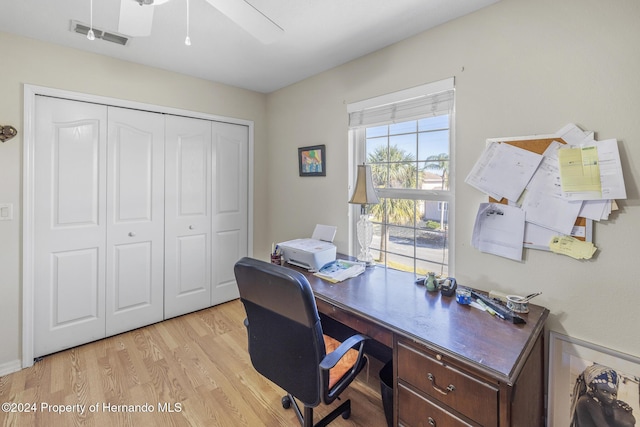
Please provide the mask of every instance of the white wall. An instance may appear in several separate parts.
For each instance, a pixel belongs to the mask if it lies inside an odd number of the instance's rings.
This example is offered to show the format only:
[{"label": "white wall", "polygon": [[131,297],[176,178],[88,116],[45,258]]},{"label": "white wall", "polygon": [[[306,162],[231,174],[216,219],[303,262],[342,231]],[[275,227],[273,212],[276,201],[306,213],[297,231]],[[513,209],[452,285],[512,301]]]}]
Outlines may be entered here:
[{"label": "white wall", "polygon": [[[270,225],[266,243],[309,235],[317,222],[339,226],[336,240],[340,252],[348,251],[348,156],[346,103],[357,101],[453,76],[456,82],[456,161],[455,266],[456,276],[463,285],[523,294],[539,290],[544,293],[533,301],[551,309],[547,328],[631,354],[640,355],[639,300],[640,205],[638,188],[640,184],[640,50],[639,2],[632,0],[503,0],[497,4],[269,95],[268,110]],[[608,221],[595,225],[595,242],[599,250],[593,260],[581,261],[543,251],[526,250],[523,263],[481,253],[469,245],[478,204],[487,200],[483,194],[463,182],[481,152],[487,138],[552,133],[572,122],[587,130],[596,130],[598,139],[618,138],[628,198],[619,202],[621,210]],[[327,177],[299,178],[296,157],[299,145],[327,144]],[[267,248],[255,247],[256,255],[266,256]]]},{"label": "white wall", "polygon": [[[30,84],[104,96],[254,121],[255,158],[263,158],[266,152],[266,96],[262,94],[92,54],[19,37],[0,32],[0,50],[2,56],[0,74],[0,124],[14,126],[19,132],[18,136],[0,145],[0,203],[12,203],[14,207],[14,221],[0,221],[0,375],[20,367],[22,307],[21,290],[22,216],[21,211],[22,195],[23,84]],[[257,213],[266,212],[266,186],[262,177],[266,175],[267,165],[263,162],[255,162],[254,209]],[[254,225],[255,229],[265,229],[267,218],[264,214],[255,214]],[[260,235],[254,235],[255,245],[264,246]]]}]

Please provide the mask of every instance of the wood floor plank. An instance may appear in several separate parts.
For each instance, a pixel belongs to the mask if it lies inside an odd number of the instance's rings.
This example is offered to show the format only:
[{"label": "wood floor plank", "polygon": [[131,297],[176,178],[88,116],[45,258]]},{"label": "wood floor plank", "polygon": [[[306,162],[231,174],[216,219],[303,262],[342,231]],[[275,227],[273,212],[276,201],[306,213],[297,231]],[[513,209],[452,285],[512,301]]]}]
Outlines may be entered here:
[{"label": "wood floor plank", "polygon": [[[245,313],[239,299],[220,305],[47,356],[29,368],[0,378],[0,403],[34,403],[38,410],[34,412],[0,412],[0,427],[69,427],[137,426],[172,427],[210,426],[217,427],[262,427],[299,426],[293,409],[285,410],[280,403],[284,391],[257,373],[251,364],[247,349],[246,329],[243,324]],[[331,427],[382,427],[386,425],[378,391],[357,380],[344,392],[343,397],[352,399],[352,414],[349,420],[335,419]],[[321,405],[314,410],[316,420],[330,412],[339,402],[329,406]]]}]

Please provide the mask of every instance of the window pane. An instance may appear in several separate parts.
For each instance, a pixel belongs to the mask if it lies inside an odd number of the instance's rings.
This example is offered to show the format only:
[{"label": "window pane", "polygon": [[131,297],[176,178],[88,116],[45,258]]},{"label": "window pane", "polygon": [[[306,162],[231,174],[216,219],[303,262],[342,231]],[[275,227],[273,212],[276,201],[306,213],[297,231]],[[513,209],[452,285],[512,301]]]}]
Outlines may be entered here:
[{"label": "window pane", "polygon": [[414,256],[413,255],[413,249],[416,240],[415,229],[411,228],[394,226],[387,226],[388,234],[388,245],[387,249],[389,252]]},{"label": "window pane", "polygon": [[417,204],[422,205],[421,216],[416,232],[416,258],[422,261],[420,265],[425,266],[438,274],[448,274],[448,211],[446,202],[426,201],[421,201]]},{"label": "window pane", "polygon": [[369,162],[370,166],[371,166],[372,176],[373,183],[375,187],[387,187],[387,181],[389,174],[388,172],[389,168],[389,163],[375,163]]},{"label": "window pane", "polygon": [[448,210],[446,202],[430,201],[416,201],[419,207],[421,217],[420,218],[424,223],[422,228],[428,231],[431,230],[446,230],[448,223]]},{"label": "window pane", "polygon": [[418,131],[423,131],[439,129],[449,129],[449,115],[441,115],[439,116],[423,118],[418,121]]},{"label": "window pane", "polygon": [[413,271],[413,259],[415,258],[416,275],[425,275],[428,271],[433,271],[442,276],[448,276],[448,211],[446,202],[399,199],[383,199],[378,205],[372,206],[370,211],[372,220],[374,224],[374,237],[371,248],[375,261],[391,268]]},{"label": "window pane", "polygon": [[386,136],[388,133],[388,125],[383,125],[381,126],[366,128],[366,138],[368,138],[380,136]]},{"label": "window pane", "polygon": [[417,213],[416,210],[416,203],[414,200],[404,199],[385,199],[386,207],[386,222],[389,224],[415,227]]},{"label": "window pane", "polygon": [[410,121],[401,123],[397,123],[389,125],[389,134],[394,135],[408,133],[416,133],[417,129],[417,121],[413,120],[414,121]]},{"label": "window pane", "polygon": [[421,177],[421,189],[428,190],[449,190],[449,161],[443,161],[441,162],[425,162]]},{"label": "window pane", "polygon": [[387,181],[388,182],[387,186],[390,188],[408,188],[413,189],[417,188],[418,178],[417,180],[418,170],[415,160],[410,162],[406,162],[390,163],[387,173],[389,174]]},{"label": "window pane", "polygon": [[448,129],[443,131],[424,132],[418,133],[418,153],[417,160],[427,160],[436,157],[445,155],[448,159],[450,153],[449,142],[449,133]]},{"label": "window pane", "polygon": [[418,148],[417,140],[416,135],[418,134],[412,133],[414,134],[409,134],[393,136],[389,137],[389,143],[392,149],[396,151],[397,158],[391,160],[417,160]]},{"label": "window pane", "polygon": [[381,162],[388,162],[388,137],[384,137],[372,138],[366,140],[366,158],[368,163]]},{"label": "window pane", "polygon": [[449,276],[448,267],[446,263],[444,264],[426,261],[416,258],[416,270],[415,272],[417,276],[426,276],[430,272],[435,272],[439,276],[444,278]]},{"label": "window pane", "polygon": [[393,163],[371,163],[370,161],[374,186],[388,188],[392,187],[399,188],[405,188],[404,186],[407,181],[411,182],[410,176],[409,178],[407,174],[415,174],[415,163],[411,163],[410,166]]},{"label": "window pane", "polygon": [[374,223],[374,237],[370,249],[375,262],[381,264],[397,269],[413,272],[414,242],[414,231],[392,226],[387,227],[381,224]]}]

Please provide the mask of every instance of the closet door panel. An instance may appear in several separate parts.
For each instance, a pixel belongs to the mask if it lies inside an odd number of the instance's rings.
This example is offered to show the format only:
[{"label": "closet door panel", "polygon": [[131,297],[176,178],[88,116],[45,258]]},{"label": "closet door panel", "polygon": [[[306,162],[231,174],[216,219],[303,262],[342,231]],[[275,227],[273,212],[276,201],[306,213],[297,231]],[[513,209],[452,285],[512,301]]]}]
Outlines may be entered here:
[{"label": "closet door panel", "polygon": [[112,178],[113,186],[114,215],[113,222],[117,224],[123,224],[135,222],[140,222],[151,225],[153,220],[152,214],[154,197],[153,191],[156,184],[154,180],[153,168],[159,166],[154,163],[153,151],[162,149],[154,139],[151,129],[135,129],[124,126],[121,122],[120,125],[112,125],[112,129],[116,129],[117,133],[110,148],[113,152],[113,174]]},{"label": "closet door panel", "polygon": [[123,311],[151,305],[154,299],[153,290],[153,262],[152,257],[153,251],[150,241],[144,242],[118,245],[113,248],[114,253],[113,262],[114,277],[112,282],[114,286],[114,303],[115,312],[119,313]]},{"label": "closet door panel", "polygon": [[38,357],[104,337],[105,329],[104,293],[105,289],[105,193],[107,129],[107,108],[98,105],[38,96],[36,102],[34,153],[34,266],[34,356]]},{"label": "closet door panel", "polygon": [[238,297],[239,295],[233,272],[233,266],[237,260],[248,253],[248,144],[248,130],[247,126],[217,122],[213,122],[212,167],[212,177],[214,189],[212,201],[213,225],[213,257],[214,261],[211,305],[222,303]]},{"label": "closet door panel", "polygon": [[107,224],[106,325],[107,336],[115,334],[159,321],[163,319],[164,258],[164,117],[159,114],[113,107],[109,107],[108,144]]},{"label": "closet door panel", "polygon": [[62,327],[78,322],[91,321],[98,318],[102,311],[98,305],[99,298],[98,294],[100,281],[98,276],[100,267],[99,252],[96,248],[87,248],[78,250],[58,252],[51,255],[52,264],[51,279],[52,289],[53,327]]},{"label": "closet door panel", "polygon": [[210,121],[167,115],[166,119],[165,238],[165,318],[172,317],[204,308],[209,306],[211,290],[211,126]]}]

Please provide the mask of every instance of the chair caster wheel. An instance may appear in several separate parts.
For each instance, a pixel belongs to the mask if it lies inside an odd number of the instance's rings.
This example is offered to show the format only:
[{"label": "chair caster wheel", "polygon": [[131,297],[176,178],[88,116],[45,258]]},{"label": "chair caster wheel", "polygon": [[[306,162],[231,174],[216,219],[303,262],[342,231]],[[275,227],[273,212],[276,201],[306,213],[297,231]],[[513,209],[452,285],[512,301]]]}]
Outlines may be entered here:
[{"label": "chair caster wheel", "polygon": [[346,420],[347,419],[349,418],[351,414],[351,410],[349,409],[345,411],[341,414],[342,418]]},{"label": "chair caster wheel", "polygon": [[282,396],[281,402],[284,409],[289,409],[291,406],[291,400],[289,396],[284,396],[283,398]]}]

